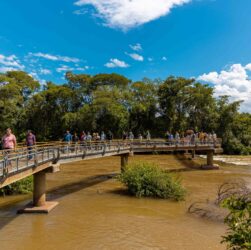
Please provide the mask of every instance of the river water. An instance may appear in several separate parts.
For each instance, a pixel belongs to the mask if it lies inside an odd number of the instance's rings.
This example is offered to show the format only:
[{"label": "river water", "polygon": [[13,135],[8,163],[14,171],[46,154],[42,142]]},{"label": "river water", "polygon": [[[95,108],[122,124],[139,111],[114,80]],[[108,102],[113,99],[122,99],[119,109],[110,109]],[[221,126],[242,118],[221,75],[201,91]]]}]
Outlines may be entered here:
[{"label": "river water", "polygon": [[61,166],[61,171],[47,176],[48,200],[58,200],[59,204],[49,215],[16,215],[16,210],[24,205],[30,200],[30,196],[16,196],[0,198],[0,250],[41,250],[45,249],[49,250],[102,249],[159,249],[182,250],[225,249],[224,245],[220,244],[221,236],[227,230],[222,222],[205,219],[187,213],[187,209],[193,202],[209,200],[215,200],[217,189],[222,183],[231,179],[241,178],[251,185],[251,169],[247,167],[228,165],[221,166],[220,170],[206,171],[189,169],[189,166],[193,165],[192,161],[180,159],[171,155],[137,155],[128,160],[135,161],[141,160],[154,162],[166,169],[170,169],[182,178],[182,182],[188,191],[186,200],[182,202],[173,202],[162,200],[144,198],[140,199],[129,197],[124,193],[121,184],[114,177],[120,170],[120,157],[114,157],[78,162]]}]

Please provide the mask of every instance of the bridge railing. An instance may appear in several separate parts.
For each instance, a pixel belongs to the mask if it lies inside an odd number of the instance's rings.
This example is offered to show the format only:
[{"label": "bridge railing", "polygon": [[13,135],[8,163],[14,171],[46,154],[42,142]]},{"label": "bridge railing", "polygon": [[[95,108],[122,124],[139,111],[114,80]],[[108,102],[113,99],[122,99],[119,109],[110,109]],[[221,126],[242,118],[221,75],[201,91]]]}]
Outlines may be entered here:
[{"label": "bridge railing", "polygon": [[47,144],[25,148],[20,148],[14,151],[2,151],[0,162],[0,177],[5,176],[20,171],[24,169],[31,168],[44,163],[57,160],[62,159],[72,158],[86,155],[99,154],[105,154],[106,152],[110,152],[119,153],[119,151],[126,149],[130,149],[130,143],[126,142],[117,141],[113,142],[104,142],[101,141],[97,142],[86,142],[78,144],[70,143],[64,143],[62,142],[54,144]]}]

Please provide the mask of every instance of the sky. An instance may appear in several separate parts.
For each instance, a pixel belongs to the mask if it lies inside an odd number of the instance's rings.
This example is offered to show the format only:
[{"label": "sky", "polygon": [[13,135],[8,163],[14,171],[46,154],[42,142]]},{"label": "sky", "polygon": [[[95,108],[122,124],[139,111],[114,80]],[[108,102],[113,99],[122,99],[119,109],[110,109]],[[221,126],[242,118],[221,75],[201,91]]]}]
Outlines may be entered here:
[{"label": "sky", "polygon": [[140,80],[145,77],[153,79],[158,78],[164,79],[171,75],[177,76],[192,77],[203,83],[208,83],[215,87],[214,96],[231,95],[231,101],[242,100],[241,111],[251,113],[251,14],[251,0],[63,0],[39,0],[0,0],[0,72],[4,73],[9,70],[24,70],[40,81],[42,84],[49,80],[61,85],[65,82],[64,75],[67,70],[82,74],[115,73],[122,74],[134,81]]}]

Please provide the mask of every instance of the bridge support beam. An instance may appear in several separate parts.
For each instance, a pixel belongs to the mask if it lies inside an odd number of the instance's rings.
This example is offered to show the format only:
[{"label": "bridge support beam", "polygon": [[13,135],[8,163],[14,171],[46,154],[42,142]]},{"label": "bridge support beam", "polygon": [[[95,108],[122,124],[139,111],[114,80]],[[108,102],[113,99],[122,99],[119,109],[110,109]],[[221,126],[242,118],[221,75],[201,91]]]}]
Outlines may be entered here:
[{"label": "bridge support beam", "polygon": [[46,201],[46,173],[51,173],[59,171],[59,168],[57,164],[56,166],[52,166],[51,168],[43,170],[34,174],[33,185],[33,201],[24,208],[18,211],[18,213],[49,213],[54,207],[58,205],[58,202],[54,202],[50,201],[51,202]]},{"label": "bridge support beam", "polygon": [[125,154],[121,155],[121,172],[125,172],[124,171],[128,163],[128,160],[129,154]]}]

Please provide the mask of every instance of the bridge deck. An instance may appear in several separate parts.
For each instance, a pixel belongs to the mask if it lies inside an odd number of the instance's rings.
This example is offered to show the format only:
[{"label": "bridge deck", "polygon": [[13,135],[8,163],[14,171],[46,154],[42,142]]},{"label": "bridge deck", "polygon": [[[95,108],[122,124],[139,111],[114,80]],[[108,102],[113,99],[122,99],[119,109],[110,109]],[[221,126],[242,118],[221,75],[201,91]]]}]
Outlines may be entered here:
[{"label": "bridge deck", "polygon": [[[131,152],[139,153],[150,152],[161,152],[188,151],[186,150],[202,152],[212,151],[216,153],[221,153],[222,151],[220,142],[209,142],[190,144],[192,143],[183,143],[171,141],[172,142],[160,141],[125,141],[103,142],[87,142],[81,145],[80,144],[70,145],[63,143],[44,144],[34,147],[29,151],[25,148],[18,149],[16,152],[10,152],[0,151],[0,188],[40,171],[41,171],[50,167],[52,163],[63,163],[104,157],[117,155],[128,154]],[[29,156],[33,157],[29,160]]]}]

